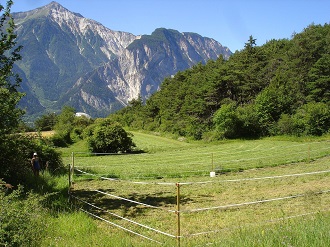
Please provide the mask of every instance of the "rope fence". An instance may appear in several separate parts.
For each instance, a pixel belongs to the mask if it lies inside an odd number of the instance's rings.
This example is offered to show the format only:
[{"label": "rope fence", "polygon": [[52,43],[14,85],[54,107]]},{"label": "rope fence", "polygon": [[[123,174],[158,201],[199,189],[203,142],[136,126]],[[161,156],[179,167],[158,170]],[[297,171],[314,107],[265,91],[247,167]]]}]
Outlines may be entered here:
[{"label": "rope fence", "polygon": [[[275,151],[280,148],[276,145],[275,147],[266,149],[258,150],[257,147],[249,150],[235,151],[234,147],[227,151],[217,151],[217,154],[220,155],[224,154],[231,155],[231,154],[237,157],[237,154],[244,153],[254,152],[263,153],[268,153],[268,155],[260,156],[259,154],[257,157],[245,158],[240,159],[234,158],[233,159],[227,158],[221,163],[235,163],[244,161],[255,160],[261,160],[265,158],[273,157],[283,157],[283,154],[287,154],[284,152],[278,151],[275,153],[270,153],[270,150]],[[322,147],[318,147],[315,149],[311,149],[310,146],[314,144],[323,143],[329,143],[329,141],[325,141],[321,142],[317,142],[297,144],[289,146],[286,146],[286,148],[303,147],[307,146],[308,150],[300,149],[295,151],[294,153],[299,155],[300,159],[298,160],[305,160],[309,159],[311,154],[315,153],[319,153],[322,151],[329,151],[330,146]],[[75,152],[75,155],[83,155],[81,157],[95,156],[104,155],[129,156],[131,154],[121,153],[104,153],[82,152]],[[166,156],[170,158],[173,156],[177,161],[185,160],[190,157],[184,155],[178,157],[177,154],[169,154]],[[198,154],[202,156],[206,156],[210,155],[210,151],[206,152],[199,152]],[[93,164],[88,167],[95,167]],[[119,166],[122,164],[118,164]]]},{"label": "rope fence", "polygon": [[[306,196],[306,194],[299,194],[295,195],[289,196],[284,197],[274,198],[262,200],[253,201],[249,202],[245,202],[241,203],[224,205],[212,207],[205,208],[201,208],[188,210],[180,211],[181,212],[190,212],[190,213],[194,212],[198,212],[202,211],[220,209],[225,210],[230,208],[237,207],[245,206],[263,203],[270,202],[278,201],[302,197]],[[314,192],[315,195],[319,194],[328,193],[330,192],[330,190],[324,190],[326,191],[322,191]]]},{"label": "rope fence", "polygon": [[88,211],[81,209],[80,210],[100,220],[104,221],[109,224],[114,226],[131,233],[138,236],[159,244],[163,244],[164,243],[155,240],[144,235],[138,233],[126,228],[112,222],[103,218],[92,213]]},{"label": "rope fence", "polygon": [[[274,179],[292,177],[296,177],[321,174],[328,173],[330,173],[330,170],[321,170],[323,171],[318,171],[302,173],[291,174],[279,175],[261,177],[249,178],[233,179],[223,180],[224,179],[218,180],[213,180],[198,182],[181,182],[178,184],[182,185],[205,184],[213,183],[232,182],[239,182],[248,181],[261,180]],[[102,176],[97,175],[99,174],[94,174],[86,172],[80,169],[75,168],[75,171],[77,171],[81,173],[81,174],[93,176],[99,178],[99,179],[115,181],[121,182],[125,182],[135,184],[156,185],[168,185],[172,186],[177,184],[178,183],[168,182],[152,182],[136,181],[126,180],[114,178],[110,178]],[[75,174],[79,176],[80,174]]]},{"label": "rope fence", "polygon": [[[300,143],[292,145],[285,145],[285,149],[281,146],[264,146],[259,144],[254,147],[248,146],[248,149],[244,149],[244,144],[238,147],[216,151],[216,157],[213,157],[214,153],[210,152],[205,149],[197,150],[197,154],[205,158],[195,159],[190,155],[186,153],[179,155],[175,152],[167,155],[159,161],[158,166],[161,170],[150,170],[150,174],[145,176],[144,170],[139,168],[140,160],[149,170],[149,165],[152,165],[156,156],[153,154],[148,155],[148,160],[144,154],[132,157],[132,155],[123,153],[103,153],[81,152],[74,152],[72,158],[74,161],[74,155],[78,157],[97,157],[103,155],[113,155],[118,157],[117,162],[111,164],[112,168],[119,170],[118,174],[123,175],[120,171],[124,161],[135,169],[125,174],[127,178],[138,180],[143,180],[157,178],[176,178],[209,176],[211,170],[214,174],[231,171],[233,166],[243,170],[253,167],[264,167],[264,163],[274,159],[274,165],[279,165],[285,163],[306,161],[309,162],[316,158],[323,157],[329,154],[330,148],[329,141],[317,141],[319,142]],[[175,162],[179,162],[177,169],[181,171],[178,173],[175,169],[169,170],[163,169],[168,163],[172,163],[175,156]],[[83,169],[89,169],[97,168],[102,170],[109,167],[92,164],[84,164]],[[289,155],[285,150],[293,148],[294,155]],[[212,154],[212,164],[206,161],[205,157],[209,158]],[[107,177],[105,173],[103,179],[111,180],[116,178]],[[222,160],[215,165],[213,159],[219,160],[220,156]],[[103,173],[99,169],[98,174]],[[181,161],[185,161],[183,166]],[[287,175],[291,177],[296,175]],[[243,156],[248,153],[247,157]],[[196,168],[191,170],[192,167]]]},{"label": "rope fence", "polygon": [[[218,229],[209,231],[205,231],[187,234],[181,234],[181,213],[188,214],[198,212],[213,210],[224,210],[232,208],[237,208],[245,206],[255,205],[269,202],[273,202],[298,198],[311,194],[299,194],[286,196],[253,201],[208,207],[183,210],[180,209],[181,200],[180,189],[181,186],[186,185],[215,183],[228,182],[254,181],[258,180],[273,179],[304,176],[328,173],[330,172],[330,170],[318,171],[303,173],[289,174],[270,176],[251,178],[234,179],[213,181],[197,182],[170,183],[168,182],[147,182],[123,180],[114,178],[110,178],[91,173],[86,172],[80,169],[74,168],[74,166],[70,164],[69,171],[69,191],[70,197],[77,200],[84,205],[90,206],[97,210],[105,212],[110,215],[124,221],[173,239],[177,239],[177,246],[180,246],[180,239],[216,233],[225,230],[223,229]],[[144,207],[157,210],[161,210],[176,215],[176,227],[177,231],[175,235],[164,231],[132,220],[114,213],[81,199],[74,195],[72,190],[73,186],[73,178],[75,170],[81,174],[86,175],[113,182],[122,182],[145,185],[167,185],[176,187],[176,209],[174,210],[156,206],[122,197],[99,190],[94,190],[94,192],[120,200],[132,203]],[[121,229],[158,244],[164,244],[163,242],[159,241],[110,221],[99,216],[84,209],[79,208],[84,212],[94,217]],[[293,215],[286,217],[281,217],[280,220],[309,215],[313,213],[305,213],[307,214]],[[312,193],[315,195],[325,194],[330,192],[330,190],[323,190]],[[266,222],[274,221],[273,219]]]},{"label": "rope fence", "polygon": [[[73,196],[72,197],[87,205],[92,206],[92,207],[104,212],[105,212],[113,216],[131,223],[147,229],[164,235],[167,236],[175,238],[176,236],[170,234],[156,229],[143,224],[137,222],[121,216],[117,214],[110,212],[108,211],[110,210],[105,210],[91,203],[89,203],[77,197]],[[138,201],[137,204],[139,204]],[[150,206],[149,204],[148,206]]]}]

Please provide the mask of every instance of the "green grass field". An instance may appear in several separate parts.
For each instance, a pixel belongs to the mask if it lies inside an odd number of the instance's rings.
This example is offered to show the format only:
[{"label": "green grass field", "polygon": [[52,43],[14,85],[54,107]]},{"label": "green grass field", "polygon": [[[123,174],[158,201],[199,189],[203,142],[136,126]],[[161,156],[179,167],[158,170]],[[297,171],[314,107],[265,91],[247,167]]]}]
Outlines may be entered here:
[{"label": "green grass field", "polygon": [[330,153],[330,142],[326,140],[297,141],[268,139],[249,141],[234,141],[222,142],[215,144],[208,144],[195,142],[193,143],[182,142],[175,140],[157,136],[134,132],[134,140],[138,148],[147,152],[138,154],[108,155],[88,156],[86,147],[81,144],[70,152],[66,151],[65,164],[73,163],[70,156],[73,151],[75,158],[74,162],[76,167],[86,169],[94,173],[126,179],[167,178],[177,178],[197,176],[208,176],[211,170],[219,172],[238,171],[256,168],[270,167],[297,162],[308,161],[314,160],[327,155]]},{"label": "green grass field", "polygon": [[[314,236],[323,236],[330,229],[321,223],[325,220],[329,220],[329,214],[330,164],[330,147],[328,138],[303,140],[302,139],[272,138],[248,141],[238,140],[210,144],[198,142],[184,142],[144,133],[134,132],[134,140],[138,148],[146,152],[134,154],[108,155],[88,155],[85,143],[81,142],[68,149],[62,149],[65,164],[72,164],[71,152],[74,152],[74,166],[95,176],[76,172],[73,195],[79,199],[76,203],[91,212],[121,226],[170,246],[177,246],[174,236],[178,235],[177,206],[177,196],[180,196],[180,242],[181,246],[259,246],[323,246],[319,243],[329,243],[330,237],[325,236],[319,240],[305,236],[314,230]],[[120,236],[126,243],[120,246],[154,246],[154,242],[132,234],[99,220],[99,226],[114,236]],[[170,237],[141,227],[127,220],[147,226],[170,235]],[[212,170],[217,172],[217,177],[209,177]],[[177,183],[180,183],[180,194],[178,190]],[[318,225],[319,229],[315,230],[314,224]],[[117,180],[109,180],[104,178],[114,178]],[[80,200],[91,204],[83,204]],[[141,203],[137,206],[133,201]],[[121,199],[127,197],[130,201]]]}]

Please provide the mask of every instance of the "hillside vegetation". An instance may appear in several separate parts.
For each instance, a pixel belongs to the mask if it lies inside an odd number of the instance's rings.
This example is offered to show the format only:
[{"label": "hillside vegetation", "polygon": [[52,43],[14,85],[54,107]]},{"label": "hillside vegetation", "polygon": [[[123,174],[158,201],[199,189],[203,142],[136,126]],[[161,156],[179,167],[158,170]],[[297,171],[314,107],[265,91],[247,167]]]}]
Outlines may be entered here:
[{"label": "hillside vegetation", "polygon": [[298,135],[321,135],[329,131],[330,121],[330,90],[330,24],[316,25],[312,24],[302,32],[293,35],[292,39],[271,40],[262,46],[256,46],[256,39],[251,36],[243,49],[235,53],[227,61],[220,56],[216,61],[210,61],[205,65],[199,64],[188,70],[179,72],[173,77],[164,80],[159,91],[150,97],[144,105],[140,98],[131,101],[129,106],[112,116],[123,124],[132,128],[156,131],[165,131],[197,139],[246,138],[283,134]]}]

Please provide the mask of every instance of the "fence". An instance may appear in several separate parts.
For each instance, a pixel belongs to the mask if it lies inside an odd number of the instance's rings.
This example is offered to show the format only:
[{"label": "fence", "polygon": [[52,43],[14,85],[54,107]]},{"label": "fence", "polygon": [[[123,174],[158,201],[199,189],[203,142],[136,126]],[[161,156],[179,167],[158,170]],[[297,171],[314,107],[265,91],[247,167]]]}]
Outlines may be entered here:
[{"label": "fence", "polygon": [[[304,143],[289,143],[280,141],[275,143],[270,141],[266,142],[253,141],[239,145],[232,143],[227,144],[219,148],[215,145],[211,146],[185,149],[176,149],[170,152],[162,152],[134,155],[116,154],[115,158],[111,160],[111,167],[113,174],[125,179],[127,178],[141,180],[153,178],[164,178],[179,177],[177,178],[196,176],[209,176],[210,172],[226,172],[244,170],[257,167],[276,166],[295,162],[310,161],[326,156],[330,153],[330,146],[328,141]],[[102,161],[102,155],[94,154],[95,158],[95,163],[84,163],[84,169],[94,170],[94,173],[109,175],[107,169],[109,164]],[[77,153],[74,154],[80,158],[87,153]],[[124,165],[131,169],[123,169]],[[148,174],[144,173],[147,169]]]},{"label": "fence", "polygon": [[[213,229],[204,231],[194,232],[190,230],[183,234],[183,228],[188,228],[189,224],[182,225],[182,216],[188,215],[186,219],[191,221],[192,214],[204,212],[224,211],[249,206],[276,202],[301,198],[305,198],[312,195],[315,196],[324,195],[330,192],[330,190],[320,190],[311,192],[286,195],[286,196],[266,198],[258,200],[247,201],[236,203],[231,203],[206,207],[182,209],[182,195],[181,190],[183,186],[198,186],[229,183],[244,183],[248,181],[256,181],[280,179],[317,175],[327,175],[330,170],[315,171],[311,172],[249,178],[212,180],[200,182],[178,182],[174,183],[170,182],[155,182],[122,180],[99,175],[84,171],[85,170],[75,168],[75,161],[74,154],[72,154],[72,165],[69,166],[69,194],[75,203],[81,207],[81,210],[90,215],[109,224],[158,244],[164,244],[164,241],[140,233],[136,230],[133,230],[98,215],[101,212],[105,213],[122,221],[146,230],[176,241],[176,245],[180,247],[182,239],[190,238],[205,235],[214,234],[228,228],[220,226],[216,228],[217,224],[211,224]],[[170,188],[174,188],[173,193],[175,196],[175,209],[170,206],[157,206],[120,196],[98,189],[91,192],[98,194],[128,203],[137,207],[143,207],[152,210],[158,210],[175,216],[175,220],[170,223],[172,232],[168,232],[164,230],[142,223],[138,222],[122,216],[108,209],[103,208],[85,200],[78,196],[73,189],[73,183],[75,171],[79,175],[93,177],[104,181],[115,182],[138,185],[157,186],[167,186]],[[268,220],[264,222],[274,222],[279,220],[292,218],[316,213],[325,210],[322,207],[312,212],[305,212],[294,215],[284,216]],[[208,223],[211,223],[212,217],[207,216]],[[187,200],[186,195],[183,199]],[[86,210],[87,206],[90,210]]]}]

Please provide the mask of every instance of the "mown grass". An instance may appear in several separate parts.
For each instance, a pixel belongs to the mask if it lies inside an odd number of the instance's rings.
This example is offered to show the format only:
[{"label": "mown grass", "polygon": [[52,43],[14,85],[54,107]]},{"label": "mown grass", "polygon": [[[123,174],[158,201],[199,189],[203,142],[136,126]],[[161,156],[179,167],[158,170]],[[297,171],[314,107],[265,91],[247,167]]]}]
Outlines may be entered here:
[{"label": "mown grass", "polygon": [[[181,234],[185,236],[182,241],[201,243],[205,240],[205,236],[198,238],[189,236],[196,233],[212,231],[235,231],[247,225],[254,227],[263,227],[268,225],[270,221],[277,221],[284,222],[294,216],[308,214],[312,216],[316,213],[328,210],[330,198],[328,193],[320,194],[314,194],[329,188],[329,173],[293,177],[233,182],[229,180],[250,177],[258,177],[284,174],[300,171],[311,166],[315,169],[323,168],[329,161],[328,157],[311,163],[297,164],[245,171],[240,173],[221,175],[207,183],[203,184],[194,183],[187,185],[182,185],[180,192],[180,205],[183,212],[181,216]],[[160,180],[149,181],[145,184],[133,184],[127,181],[89,180],[75,184],[74,195],[118,215],[131,219],[174,235],[176,234],[176,215],[166,210],[176,210],[176,192],[175,179],[167,179],[168,184],[173,181],[172,185],[155,184]],[[230,207],[224,210],[214,209],[205,211],[191,212],[191,210],[228,205],[289,196],[302,195],[301,197],[240,207]],[[107,193],[161,208],[161,210],[148,209],[142,206],[137,206],[132,203],[98,193],[94,190],[100,190]],[[125,226],[148,235],[151,232],[145,231],[110,216],[111,220]],[[218,241],[219,239],[218,232],[206,235]],[[108,213],[102,213],[90,207],[86,207],[96,213],[101,213],[105,218],[109,217]],[[194,178],[189,181],[198,182],[198,178]],[[160,241],[165,241],[170,239],[159,238]],[[160,236],[150,235],[156,238]]]},{"label": "mown grass", "polygon": [[76,167],[87,169],[93,173],[125,179],[168,178],[177,178],[197,176],[208,176],[210,171],[214,170],[220,172],[241,171],[256,168],[269,167],[296,162],[309,161],[328,155],[330,152],[330,142],[327,140],[312,140],[304,141],[278,140],[268,139],[248,141],[234,141],[222,142],[214,144],[181,142],[176,140],[164,138],[159,136],[152,136],[142,133],[134,132],[134,140],[138,148],[148,151],[140,154],[102,155],[94,156],[88,154],[87,145],[80,143],[76,146],[62,150],[66,154],[64,160],[67,164],[72,163],[71,154],[74,151],[75,158],[74,162]]},{"label": "mown grass", "polygon": [[[177,226],[177,215],[172,211],[176,210],[177,190],[176,183],[192,182],[180,186],[181,234],[181,246],[325,246],[330,240],[328,223],[330,222],[328,207],[330,200],[329,193],[317,193],[330,189],[329,173],[285,177],[265,178],[267,177],[329,170],[330,150],[328,138],[293,139],[285,137],[269,138],[261,140],[245,141],[240,140],[209,144],[197,142],[183,142],[158,136],[151,136],[143,133],[135,132],[134,140],[140,149],[147,152],[141,154],[96,156],[78,153],[87,151],[87,145],[82,142],[63,150],[65,162],[71,163],[71,153],[75,152],[75,165],[99,176],[75,175],[74,196],[98,207],[86,206],[77,201],[77,206],[108,219],[112,222],[146,235],[169,246],[176,246],[176,239],[153,233],[149,230],[145,230],[113,215],[114,214],[160,230],[176,236]],[[109,234],[112,238],[111,245],[106,245],[101,239],[98,246],[155,246],[155,243],[133,235],[101,221],[90,221],[97,225],[90,238],[100,238],[97,234]],[[301,195],[299,197],[262,203],[219,209],[214,207],[290,196]],[[161,208],[153,209],[111,196],[95,192],[95,190]],[[99,175],[123,179],[115,181],[100,179]],[[212,169],[217,170],[217,177],[211,179],[208,174]],[[210,210],[193,211],[204,208],[214,208]],[[210,234],[193,235],[210,231]],[[246,180],[246,178],[261,178],[254,180]],[[85,240],[87,246],[89,240]],[[140,181],[144,183],[134,183]]]}]

